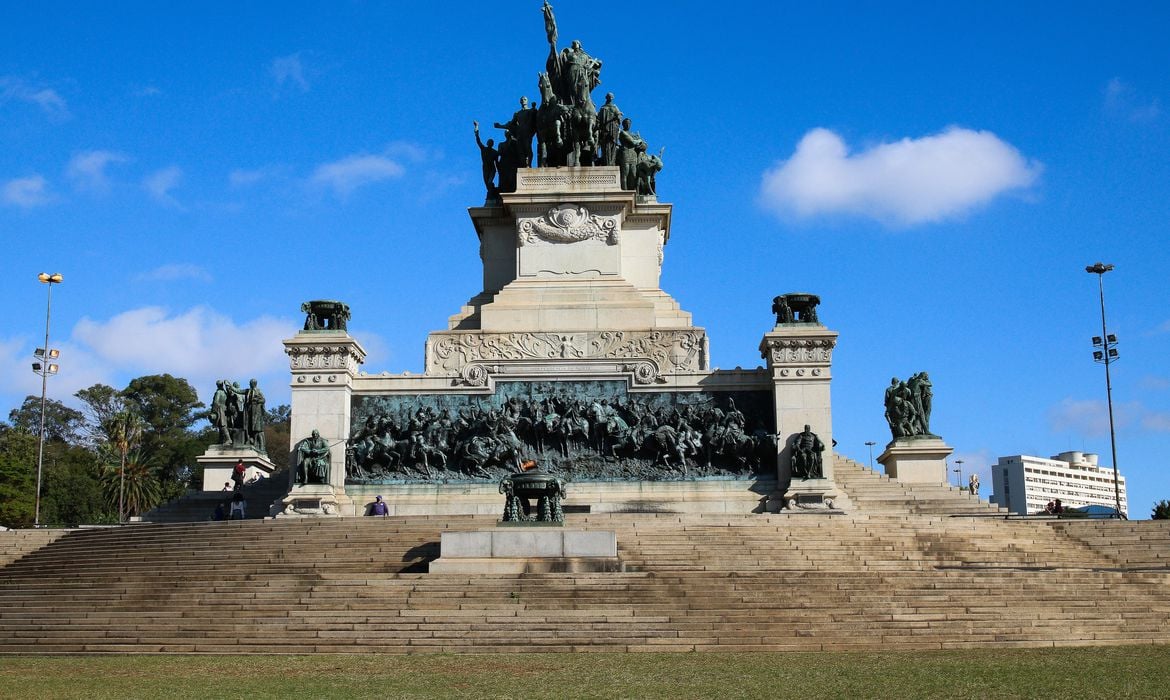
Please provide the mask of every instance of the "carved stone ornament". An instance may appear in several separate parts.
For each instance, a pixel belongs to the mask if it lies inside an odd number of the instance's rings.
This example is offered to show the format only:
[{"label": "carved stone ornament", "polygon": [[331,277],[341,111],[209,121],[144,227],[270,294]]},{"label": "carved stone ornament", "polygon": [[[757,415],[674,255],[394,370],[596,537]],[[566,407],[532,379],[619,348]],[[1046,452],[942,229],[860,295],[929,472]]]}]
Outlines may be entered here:
[{"label": "carved stone ornament", "polygon": [[626,370],[632,372],[636,384],[643,385],[651,384],[660,379],[657,367],[652,362],[639,362],[631,365],[627,365]]},{"label": "carved stone ornament", "polygon": [[487,383],[488,375],[487,368],[479,364],[469,364],[464,367],[460,373],[463,381],[467,385],[476,387],[483,386]]},{"label": "carved stone ornament", "polygon": [[769,338],[765,340],[762,356],[774,365],[781,364],[814,363],[831,363],[832,353],[836,343],[836,337],[825,338]]},{"label": "carved stone ornament", "polygon": [[356,374],[364,358],[352,345],[344,344],[335,345],[286,345],[286,351],[290,359],[290,369],[295,370],[326,370],[345,371],[351,374]]},{"label": "carved stone ornament", "polygon": [[597,240],[612,245],[617,244],[619,235],[617,217],[593,215],[583,206],[573,204],[563,204],[551,209],[542,217],[517,219],[518,241],[521,246],[535,243],[539,240],[551,243],[572,243],[590,240]]},{"label": "carved stone ornament", "polygon": [[[427,374],[449,375],[460,374],[470,383],[471,366],[507,360],[594,359],[625,359],[646,361],[632,364],[638,383],[653,383],[659,373],[702,371],[704,333],[696,330],[670,330],[666,331],[610,331],[567,333],[434,333],[428,346]],[[649,371],[640,364],[650,365]]]}]

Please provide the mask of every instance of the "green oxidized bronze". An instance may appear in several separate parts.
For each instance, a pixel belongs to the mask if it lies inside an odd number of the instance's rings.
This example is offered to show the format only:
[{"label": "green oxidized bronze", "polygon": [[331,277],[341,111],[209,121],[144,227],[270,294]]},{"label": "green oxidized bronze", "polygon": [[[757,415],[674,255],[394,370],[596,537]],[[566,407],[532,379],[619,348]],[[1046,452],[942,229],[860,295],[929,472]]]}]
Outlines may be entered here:
[{"label": "green oxidized bronze", "polygon": [[773,300],[772,312],[776,315],[776,324],[804,323],[811,324],[820,324],[816,309],[820,302],[819,296],[813,294],[798,292],[776,296]]},{"label": "green oxidized bronze", "polygon": [[[565,485],[563,480],[549,474],[537,470],[528,472],[507,475],[500,481],[499,492],[505,495],[505,508],[501,521],[506,522],[564,522],[562,501],[565,496]],[[531,503],[533,499],[537,501],[536,513],[531,513]]]},{"label": "green oxidized bronze", "polygon": [[[495,127],[504,130],[504,139],[497,144],[491,138],[484,143],[476,132],[488,202],[498,203],[498,193],[515,192],[518,169],[528,167],[596,166],[621,166],[621,187],[647,197],[656,195],[656,175],[663,167],[663,149],[656,155],[649,154],[646,142],[637,134],[631,132],[611,93],[607,93],[605,104],[598,110],[590,94],[599,85],[602,62],[585,51],[580,41],[574,39],[567,48],[557,50],[558,30],[552,6],[546,1],[541,8],[549,51],[544,72],[538,74],[538,87],[541,97],[540,108],[531,108],[526,98],[521,98],[521,106],[508,122],[494,122]],[[537,140],[534,163],[533,135]]]},{"label": "green oxidized bronze", "polygon": [[922,437],[936,437],[931,433],[929,424],[932,407],[933,393],[932,385],[926,372],[921,372],[911,376],[909,380],[902,381],[895,377],[885,392],[885,415],[894,439]]},{"label": "green oxidized bronze", "polygon": [[354,395],[352,403],[352,432],[346,448],[347,483],[366,484],[412,482],[496,481],[519,470],[524,459],[538,460],[546,472],[567,480],[684,480],[708,478],[745,478],[772,473],[776,459],[773,399],[768,391],[702,392],[630,392],[623,381],[498,382],[494,395],[442,394],[398,395]]},{"label": "green oxidized bronze", "polygon": [[304,324],[303,331],[319,331],[334,332],[347,330],[347,322],[350,317],[350,310],[347,304],[339,301],[327,300],[314,300],[305,302],[301,306],[301,311],[306,314],[306,319]]}]

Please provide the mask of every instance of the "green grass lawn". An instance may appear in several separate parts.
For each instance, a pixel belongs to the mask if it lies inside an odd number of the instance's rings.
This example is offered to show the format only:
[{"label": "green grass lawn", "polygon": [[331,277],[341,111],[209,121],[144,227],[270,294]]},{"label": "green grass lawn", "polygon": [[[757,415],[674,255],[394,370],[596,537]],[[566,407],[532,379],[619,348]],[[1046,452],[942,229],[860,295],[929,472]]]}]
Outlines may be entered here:
[{"label": "green grass lawn", "polygon": [[447,697],[470,698],[804,698],[1011,698],[1015,697],[1170,698],[1170,646],[1053,649],[1003,649],[945,652],[833,653],[762,653],[451,655],[387,656],[361,655],[279,656],[192,656],[0,657],[0,698],[54,698],[420,698]]}]

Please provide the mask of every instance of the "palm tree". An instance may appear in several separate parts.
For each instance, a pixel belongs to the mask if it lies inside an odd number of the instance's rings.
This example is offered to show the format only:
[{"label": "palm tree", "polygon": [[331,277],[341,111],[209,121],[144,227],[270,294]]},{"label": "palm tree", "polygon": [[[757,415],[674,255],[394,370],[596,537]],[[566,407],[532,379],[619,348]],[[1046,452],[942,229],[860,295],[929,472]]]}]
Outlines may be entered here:
[{"label": "palm tree", "polygon": [[103,490],[111,503],[117,498],[120,511],[120,519],[140,515],[158,504],[161,498],[161,487],[148,460],[140,450],[124,453],[119,464],[110,464],[105,467],[102,477]]},{"label": "palm tree", "polygon": [[137,414],[131,411],[122,411],[111,417],[106,430],[110,445],[118,452],[120,459],[118,494],[118,502],[119,522],[123,522],[125,518],[125,500],[124,496],[125,474],[128,454],[137,447],[142,436],[143,422]]}]

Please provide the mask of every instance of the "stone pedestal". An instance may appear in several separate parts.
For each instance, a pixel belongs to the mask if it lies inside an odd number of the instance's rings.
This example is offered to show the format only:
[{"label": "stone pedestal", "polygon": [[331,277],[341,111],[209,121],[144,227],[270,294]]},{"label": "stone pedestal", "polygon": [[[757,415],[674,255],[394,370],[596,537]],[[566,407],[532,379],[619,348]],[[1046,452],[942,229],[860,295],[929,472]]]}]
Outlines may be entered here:
[{"label": "stone pedestal", "polygon": [[877,459],[883,466],[888,477],[906,483],[946,484],[948,480],[946,459],[954,450],[941,439],[933,435],[913,438],[901,438],[891,442]]},{"label": "stone pedestal", "polygon": [[[815,505],[819,496],[821,507],[827,508],[840,494],[833,480],[833,434],[830,389],[832,352],[839,334],[817,323],[780,323],[764,336],[759,348],[773,380],[778,464],[778,480],[786,501]],[[823,478],[802,480],[792,477],[792,439],[808,425],[826,447],[822,455]]]},{"label": "stone pedestal", "polygon": [[252,448],[243,448],[227,446],[213,445],[208,447],[204,454],[196,458],[197,463],[203,467],[202,490],[206,492],[218,492],[223,490],[225,483],[232,485],[232,475],[236,462],[242,459],[247,469],[244,477],[246,482],[261,474],[266,479],[277,468],[266,455],[258,452]]},{"label": "stone pedestal", "polygon": [[334,488],[326,484],[294,485],[289,493],[282,501],[283,509],[274,517],[316,517],[339,516],[344,505],[340,503]]},{"label": "stone pedestal", "polygon": [[615,531],[568,529],[556,526],[519,525],[472,532],[441,532],[440,558],[430,564],[429,573],[478,573],[499,574],[618,571],[622,568],[617,556]]},{"label": "stone pedestal", "polygon": [[315,494],[323,486],[329,487],[329,498],[321,502],[335,504],[330,515],[351,504],[345,493],[345,447],[350,431],[352,382],[367,354],[359,342],[344,331],[303,331],[284,341],[285,351],[289,356],[292,375],[291,400],[290,450],[295,464],[296,445],[316,430],[331,446],[329,484],[296,486],[290,492],[290,498],[301,489]]},{"label": "stone pedestal", "polygon": [[692,325],[691,315],[659,287],[664,250],[670,234],[671,206],[621,189],[618,167],[566,167],[519,170],[516,192],[502,194],[498,205],[471,208],[469,212],[479,237],[484,289],[449,319],[448,330],[430,334],[426,347],[426,375],[449,376],[472,386],[482,386],[488,374],[545,372],[558,365],[580,374],[633,372],[642,384],[658,381],[659,377],[708,369],[706,333]]}]

